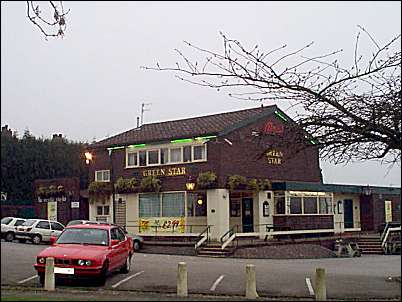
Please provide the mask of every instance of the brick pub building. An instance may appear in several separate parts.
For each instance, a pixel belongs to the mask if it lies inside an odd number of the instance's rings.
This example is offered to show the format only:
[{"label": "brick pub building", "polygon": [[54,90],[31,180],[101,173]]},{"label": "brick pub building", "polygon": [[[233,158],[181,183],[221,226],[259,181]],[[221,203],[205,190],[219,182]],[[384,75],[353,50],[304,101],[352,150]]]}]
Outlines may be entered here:
[{"label": "brick pub building", "polygon": [[[292,140],[292,121],[276,106],[268,106],[186,119],[146,124],[92,144],[87,151],[93,156],[89,162],[90,176],[89,182],[116,184],[120,178],[135,179],[136,185],[125,191],[114,188],[102,195],[90,193],[89,219],[114,222],[125,226],[129,231],[150,236],[167,234],[177,236],[199,235],[209,225],[208,237],[213,240],[227,240],[234,232],[238,235],[262,237],[280,235],[311,235],[382,230],[385,222],[400,221],[400,188],[328,184],[323,184],[319,160],[319,152],[313,141],[306,139],[305,144],[310,146],[296,153],[292,152],[298,143]],[[148,187],[141,183],[145,179],[154,183],[159,181],[160,187]],[[279,141],[287,140],[286,147],[274,143]]]}]

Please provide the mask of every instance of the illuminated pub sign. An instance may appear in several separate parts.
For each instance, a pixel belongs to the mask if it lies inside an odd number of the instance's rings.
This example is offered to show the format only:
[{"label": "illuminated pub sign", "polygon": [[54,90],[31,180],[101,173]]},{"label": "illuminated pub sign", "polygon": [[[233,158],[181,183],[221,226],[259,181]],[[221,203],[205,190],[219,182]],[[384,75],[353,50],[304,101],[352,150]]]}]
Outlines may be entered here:
[{"label": "illuminated pub sign", "polygon": [[142,170],[144,171],[142,173],[143,177],[150,176],[175,176],[186,175],[186,171],[185,167],[171,167],[167,168],[162,168],[152,169]]},{"label": "illuminated pub sign", "polygon": [[266,151],[266,153],[268,164],[277,165],[278,165],[282,164],[283,154],[282,152],[274,149],[270,149]]}]

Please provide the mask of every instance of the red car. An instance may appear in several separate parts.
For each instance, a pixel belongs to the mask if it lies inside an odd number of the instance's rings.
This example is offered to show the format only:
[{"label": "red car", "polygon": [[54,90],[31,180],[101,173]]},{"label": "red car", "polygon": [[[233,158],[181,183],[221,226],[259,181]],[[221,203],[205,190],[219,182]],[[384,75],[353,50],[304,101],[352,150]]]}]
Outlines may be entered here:
[{"label": "red car", "polygon": [[93,278],[103,285],[108,274],[119,269],[123,273],[128,273],[130,269],[133,252],[133,241],[131,237],[127,236],[121,228],[115,225],[99,224],[100,225],[84,224],[66,227],[57,239],[54,236],[51,240],[52,245],[39,253],[34,266],[38,274],[40,283],[43,285],[44,281],[46,257],[53,257],[55,260],[55,268],[54,270],[56,278]]}]

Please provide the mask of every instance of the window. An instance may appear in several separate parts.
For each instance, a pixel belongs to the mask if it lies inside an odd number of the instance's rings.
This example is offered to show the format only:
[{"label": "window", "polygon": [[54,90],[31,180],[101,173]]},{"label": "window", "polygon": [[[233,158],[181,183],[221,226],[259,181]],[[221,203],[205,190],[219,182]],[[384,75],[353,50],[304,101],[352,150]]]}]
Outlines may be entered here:
[{"label": "window", "polygon": [[136,152],[132,153],[128,153],[127,156],[127,166],[138,166],[138,153]]},{"label": "window", "polygon": [[276,195],[275,193],[274,197],[275,203],[275,214],[285,214],[285,196],[283,195]]},{"label": "window", "polygon": [[206,145],[204,144],[205,145],[193,146],[193,151],[194,155],[193,158],[194,161],[201,160],[205,160],[206,158],[206,153],[205,151]]},{"label": "window", "polygon": [[15,223],[15,226],[19,226],[23,224],[25,221],[25,220],[18,219]]},{"label": "window", "polygon": [[[191,192],[187,193],[187,216],[206,216],[207,214],[207,205],[206,194],[202,193],[194,193]],[[202,203],[200,204],[199,200],[202,200]]]},{"label": "window", "polygon": [[146,166],[147,160],[147,152],[145,151],[140,151],[139,154],[139,166]]},{"label": "window", "polygon": [[181,162],[182,160],[182,149],[180,148],[172,148],[174,149],[170,149],[170,162],[173,163]]},{"label": "window", "polygon": [[50,229],[50,225],[48,221],[41,221],[37,224],[36,228],[45,229]]},{"label": "window", "polygon": [[303,198],[304,204],[304,214],[316,214],[318,213],[317,208],[317,197],[305,197]]},{"label": "window", "polygon": [[55,222],[51,222],[51,226],[52,230],[62,231],[64,228],[61,224]]},{"label": "window", "polygon": [[160,199],[159,194],[151,193],[149,194],[140,194],[139,199],[139,217],[159,217],[160,215]]},{"label": "window", "polygon": [[125,235],[123,231],[119,228],[113,228],[113,230],[112,228],[110,232],[111,238],[112,240],[116,240],[123,241],[125,240]]},{"label": "window", "polygon": [[105,216],[109,215],[110,211],[110,207],[108,206],[98,206],[97,209],[97,215],[105,215]]},{"label": "window", "polygon": [[319,213],[322,214],[332,214],[331,198],[329,197],[319,197]]},{"label": "window", "polygon": [[1,224],[3,224],[8,225],[12,220],[12,218],[8,217],[3,218],[1,220]]},{"label": "window", "polygon": [[302,201],[301,197],[290,197],[290,214],[302,214]]},{"label": "window", "polygon": [[95,181],[104,182],[109,182],[110,180],[110,170],[97,170],[99,171],[95,171]]},{"label": "window", "polygon": [[187,146],[183,147],[183,162],[190,162],[191,160],[191,146]]},{"label": "window", "polygon": [[180,217],[185,215],[184,206],[184,192],[180,192],[178,193],[163,193],[162,196],[162,216],[165,217]]},{"label": "window", "polygon": [[161,151],[161,164],[165,164],[169,162],[169,149],[165,148],[162,148]]},{"label": "window", "polygon": [[152,151],[148,151],[148,164],[151,165],[155,165],[159,164],[159,150],[150,150]]},{"label": "window", "polygon": [[240,203],[240,199],[236,198],[237,199],[231,199],[230,202],[230,216],[233,217],[240,217],[241,206]]}]

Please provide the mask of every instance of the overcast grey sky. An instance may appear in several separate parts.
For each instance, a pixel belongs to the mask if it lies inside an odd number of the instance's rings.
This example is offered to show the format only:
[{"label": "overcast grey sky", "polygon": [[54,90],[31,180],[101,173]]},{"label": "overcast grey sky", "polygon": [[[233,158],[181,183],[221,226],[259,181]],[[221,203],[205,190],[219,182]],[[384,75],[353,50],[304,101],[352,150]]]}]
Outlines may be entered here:
[{"label": "overcast grey sky", "polygon": [[[183,39],[205,48],[218,51],[223,48],[219,30],[249,46],[258,44],[262,50],[270,50],[286,43],[292,49],[298,49],[311,41],[315,42],[313,50],[316,54],[323,54],[343,47],[345,55],[352,55],[359,24],[363,26],[382,44],[401,32],[401,1],[335,2],[64,2],[65,9],[71,9],[67,19],[67,30],[64,39],[50,39],[46,42],[41,32],[26,18],[26,3],[1,1],[1,123],[22,134],[28,128],[33,135],[48,138],[54,133],[61,133],[69,140],[92,142],[134,128],[141,109],[141,103],[152,103],[144,115],[144,122],[149,123],[230,111],[258,106],[255,102],[234,100],[228,96],[228,91],[219,91],[196,86],[177,80],[172,73],[149,71],[139,68],[144,65],[154,66],[157,61],[164,65],[171,65],[178,60],[174,48],[185,49]],[[324,183],[341,183],[401,186],[400,163],[391,168],[378,162],[369,162],[338,166],[322,162]]]}]

